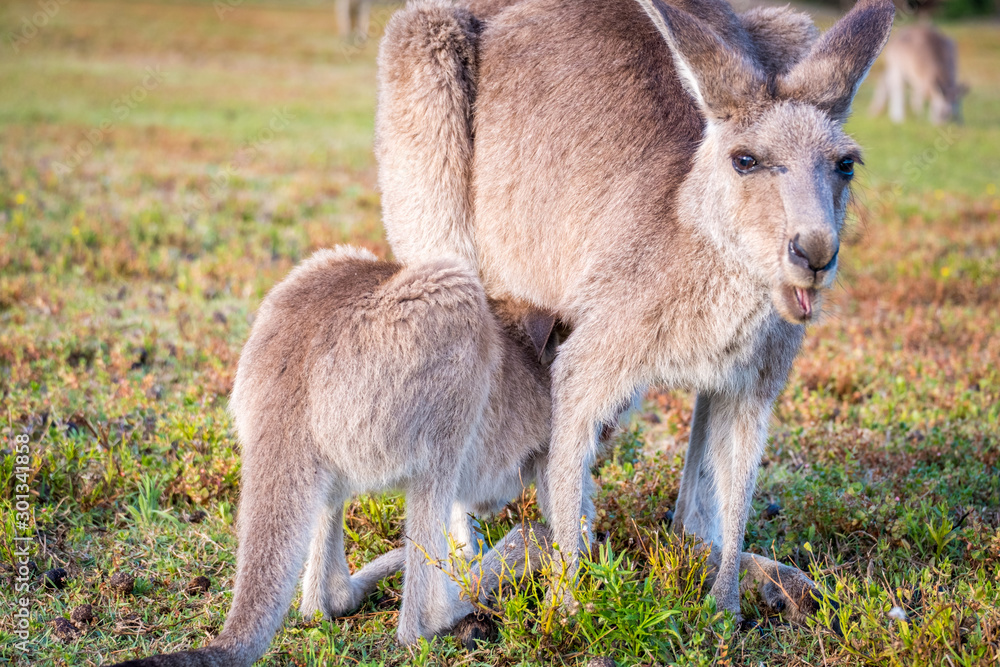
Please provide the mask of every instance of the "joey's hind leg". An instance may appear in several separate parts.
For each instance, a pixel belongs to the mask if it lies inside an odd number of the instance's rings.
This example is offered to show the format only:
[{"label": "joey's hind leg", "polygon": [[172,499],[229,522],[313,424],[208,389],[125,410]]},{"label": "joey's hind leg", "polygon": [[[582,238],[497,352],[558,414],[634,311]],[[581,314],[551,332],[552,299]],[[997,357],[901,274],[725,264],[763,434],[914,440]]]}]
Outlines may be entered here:
[{"label": "joey's hind leg", "polygon": [[326,505],[317,517],[303,581],[302,613],[308,617],[318,611],[333,619],[355,611],[381,580],[403,569],[405,553],[402,546],[379,556],[351,575],[345,556],[343,522],[346,494],[335,490],[328,496]]},{"label": "joey's hind leg", "polygon": [[452,504],[449,526],[449,532],[456,547],[456,555],[466,560],[472,560],[479,552],[479,536],[476,530],[468,508],[462,503],[456,502]]},{"label": "joey's hind leg", "polygon": [[426,475],[413,483],[407,493],[406,550],[403,598],[398,624],[397,637],[401,644],[413,644],[422,637],[429,637],[448,631],[456,621],[471,612],[472,608],[468,602],[458,602],[458,585],[451,580],[446,571],[449,562],[448,541],[446,536],[455,492],[456,481],[452,476]]},{"label": "joey's hind leg", "polygon": [[552,556],[551,545],[552,540],[550,530],[542,524],[532,521],[528,521],[523,524],[515,526],[483,556],[482,561],[475,566],[474,571],[479,580],[479,602],[488,603],[504,594],[503,588],[516,589],[523,582],[523,578],[541,569]]},{"label": "joey's hind leg", "polygon": [[350,571],[344,550],[343,511],[347,494],[337,488],[328,495],[325,506],[317,517],[302,585],[303,591],[301,610],[304,616],[310,617],[318,610],[329,617],[335,618],[353,611],[360,605],[361,596],[352,584]]},{"label": "joey's hind leg", "polygon": [[[309,518],[315,515],[322,504],[329,479],[313,460],[276,460],[269,455],[288,441],[270,431],[246,447],[243,460],[238,528],[237,566],[232,605],[221,634],[206,648],[185,655],[186,663],[179,656],[173,664],[202,664],[249,665],[263,654],[282,622],[291,603],[296,583],[306,556],[312,526]],[[300,447],[303,452],[310,450],[307,442]]]},{"label": "joey's hind leg", "polygon": [[[526,578],[542,568],[551,558],[551,536],[547,527],[532,521],[528,521],[513,528],[491,549],[484,553],[481,561],[474,564],[472,570],[473,579],[478,581],[478,599],[480,604],[492,605],[503,596],[522,587]],[[478,641],[494,641],[498,633],[497,627],[492,618],[478,611],[474,611],[459,621],[450,632],[469,650],[473,650]]]}]

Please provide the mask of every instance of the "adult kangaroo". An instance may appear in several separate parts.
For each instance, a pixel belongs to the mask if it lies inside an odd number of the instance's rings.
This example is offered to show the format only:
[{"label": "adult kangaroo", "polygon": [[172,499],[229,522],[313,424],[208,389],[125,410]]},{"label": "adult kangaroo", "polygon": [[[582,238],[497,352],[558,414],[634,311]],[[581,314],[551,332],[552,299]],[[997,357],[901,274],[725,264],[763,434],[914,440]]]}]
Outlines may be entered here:
[{"label": "adult kangaroo", "polygon": [[932,124],[939,124],[947,121],[962,122],[961,103],[969,88],[957,80],[957,48],[954,41],[929,24],[920,24],[900,30],[887,42],[883,57],[885,67],[875,90],[870,109],[871,115],[880,115],[888,102],[890,120],[895,123],[903,123],[905,115],[905,90],[908,85],[911,91],[911,103],[914,114],[920,117],[929,101],[928,117]]},{"label": "adult kangaroo", "polygon": [[785,9],[758,9],[738,15],[722,0],[475,0],[464,8],[438,2],[414,2],[391,19],[380,52],[376,145],[384,217],[393,251],[404,262],[452,253],[477,266],[490,296],[523,298],[555,313],[573,329],[553,364],[553,434],[549,463],[550,522],[567,566],[573,568],[589,526],[585,490],[601,427],[650,384],[697,389],[693,424],[674,523],[711,546],[715,577],[711,590],[721,607],[739,615],[740,570],[746,570],[744,586],[757,585],[767,602],[799,620],[815,609],[814,584],[801,571],[741,552],[745,528],[774,400],[785,383],[807,324],[817,316],[824,291],[834,282],[846,205],[859,148],[842,130],[855,93],[889,36],[894,14],[892,0],[863,0],[821,37],[807,16]]}]

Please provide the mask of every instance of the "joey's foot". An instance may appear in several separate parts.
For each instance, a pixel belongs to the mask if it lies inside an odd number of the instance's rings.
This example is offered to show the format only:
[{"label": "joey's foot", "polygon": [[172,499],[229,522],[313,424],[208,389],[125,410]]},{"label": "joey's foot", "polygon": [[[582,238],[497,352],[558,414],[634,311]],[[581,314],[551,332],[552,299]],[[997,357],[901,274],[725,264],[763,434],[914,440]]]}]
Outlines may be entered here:
[{"label": "joey's foot", "polygon": [[498,637],[498,628],[495,621],[490,616],[476,612],[473,612],[465,617],[452,629],[451,634],[462,643],[465,648],[470,651],[475,650],[479,642],[495,642]]}]

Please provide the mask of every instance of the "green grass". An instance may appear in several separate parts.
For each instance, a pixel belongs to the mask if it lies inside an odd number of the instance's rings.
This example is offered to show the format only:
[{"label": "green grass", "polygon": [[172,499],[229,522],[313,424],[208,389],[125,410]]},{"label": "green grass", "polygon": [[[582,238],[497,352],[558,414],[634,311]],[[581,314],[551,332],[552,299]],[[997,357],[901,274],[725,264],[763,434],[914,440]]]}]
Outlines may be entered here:
[{"label": "green grass", "polygon": [[[239,351],[263,293],[314,248],[350,241],[385,255],[371,149],[376,45],[340,44],[326,5],[241,5],[220,20],[211,4],[69,1],[17,52],[0,42],[0,482],[1,661],[13,664],[93,665],[203,644],[220,631],[231,597],[240,457],[225,408]],[[962,78],[972,85],[964,127],[939,129],[913,121],[899,127],[865,115],[871,84],[863,88],[850,128],[867,150],[841,277],[826,319],[813,328],[777,407],[746,547],[809,570],[835,600],[809,628],[786,625],[751,595],[744,600],[745,629],[714,609],[692,548],[669,535],[663,518],[676,499],[692,396],[654,392],[599,466],[596,528],[609,539],[585,566],[577,594],[582,608],[569,616],[551,606],[545,593],[560,583],[547,572],[500,605],[500,639],[468,653],[449,637],[404,650],[393,643],[401,580],[390,579],[351,618],[326,621],[291,614],[264,662],[271,665],[344,664],[581,665],[597,654],[628,664],[716,665],[996,665],[1000,656],[1000,226],[1000,34],[992,25],[948,27],[960,41]],[[399,496],[356,499],[347,512],[349,558],[355,567],[400,544],[404,509]],[[29,651],[15,646],[15,535],[31,538]],[[26,483],[35,520],[30,534],[16,526],[17,436],[29,436]],[[529,496],[482,526],[494,538],[538,510]],[[14,31],[39,5],[14,1],[0,6],[0,37]],[[61,638],[54,622],[85,602],[93,605],[95,621]],[[147,67],[161,68],[164,76],[122,117],[115,104],[141,84]],[[68,571],[65,589],[41,587],[38,573],[60,566]],[[130,594],[113,589],[110,578],[123,571],[137,577]],[[211,579],[207,593],[186,592],[196,575]],[[89,152],[73,169],[60,169],[81,145]],[[264,131],[277,111],[288,118],[271,137]],[[784,510],[767,520],[759,511],[774,501]],[[112,124],[94,141],[86,137],[107,118]],[[926,155],[942,131],[949,142]],[[906,622],[888,616],[894,606],[905,610]],[[828,630],[836,614],[843,634]]]}]

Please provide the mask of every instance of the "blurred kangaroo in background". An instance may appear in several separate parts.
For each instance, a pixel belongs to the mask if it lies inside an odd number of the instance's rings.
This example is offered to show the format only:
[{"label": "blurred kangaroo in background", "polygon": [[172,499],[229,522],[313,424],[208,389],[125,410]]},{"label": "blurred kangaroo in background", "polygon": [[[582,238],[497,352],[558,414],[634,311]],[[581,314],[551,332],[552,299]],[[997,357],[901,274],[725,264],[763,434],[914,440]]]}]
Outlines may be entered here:
[{"label": "blurred kangaroo in background", "polygon": [[[551,416],[549,369],[557,338],[550,314],[510,301],[488,301],[476,273],[449,259],[407,266],[378,260],[368,251],[344,247],[316,252],[271,291],[262,304],[239,362],[230,404],[242,448],[237,567],[232,606],[221,634],[205,648],[122,663],[131,666],[245,666],[262,656],[288,610],[304,562],[302,613],[337,617],[357,608],[379,579],[406,567],[397,636],[404,645],[445,632],[474,610],[447,572],[449,547],[446,529],[469,542],[468,516],[455,506],[482,514],[498,511],[537,477],[544,481]],[[406,490],[406,546],[384,554],[352,576],[343,549],[343,504],[354,495],[397,488]],[[496,592],[502,580],[538,567],[548,533],[542,526],[513,529],[473,570],[482,602]],[[546,484],[539,483],[539,505],[547,511]]]},{"label": "blurred kangaroo in background", "polygon": [[847,203],[859,148],[842,130],[856,92],[889,36],[895,11],[891,0],[862,0],[821,37],[807,16],[786,8],[760,8],[738,15],[722,0],[470,0],[464,7],[431,0],[414,0],[390,20],[380,50],[376,145],[384,219],[394,254],[404,262],[456,254],[478,268],[489,296],[523,298],[552,312],[573,329],[553,364],[553,432],[548,471],[551,530],[570,572],[589,531],[588,471],[602,427],[650,383],[698,390],[674,524],[712,546],[713,589],[720,608],[739,616],[740,571],[745,586],[757,586],[767,603],[799,621],[816,608],[813,583],[800,571],[742,551],[745,528],[775,398],[785,383],[808,321],[816,319],[823,294],[834,282]]},{"label": "blurred kangaroo in background", "polygon": [[957,52],[956,43],[931,25],[923,24],[900,29],[889,41],[883,55],[884,69],[876,88],[870,108],[871,115],[880,115],[888,103],[890,119],[897,124],[903,122],[905,117],[905,87],[910,87],[911,104],[914,115],[921,116],[929,102],[928,117],[931,123],[938,124],[950,121],[962,123],[961,98],[968,93],[968,87],[957,81]]},{"label": "blurred kangaroo in background", "polygon": [[[363,41],[369,37],[371,9],[374,0],[335,0],[334,9],[338,33],[341,38],[346,39],[353,35],[356,40]],[[354,8],[353,32],[352,29],[352,4]]]}]

